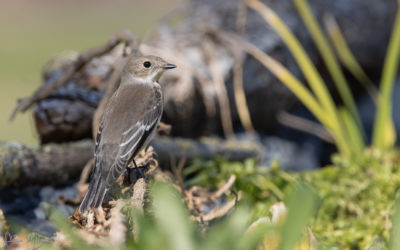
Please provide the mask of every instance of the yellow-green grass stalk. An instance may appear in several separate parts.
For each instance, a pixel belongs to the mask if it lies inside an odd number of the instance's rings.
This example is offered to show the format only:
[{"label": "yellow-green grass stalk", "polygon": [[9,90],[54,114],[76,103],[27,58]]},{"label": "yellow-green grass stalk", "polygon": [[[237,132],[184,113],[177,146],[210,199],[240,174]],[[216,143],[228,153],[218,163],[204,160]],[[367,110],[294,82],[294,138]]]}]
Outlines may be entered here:
[{"label": "yellow-green grass stalk", "polygon": [[395,79],[397,73],[400,48],[400,8],[398,8],[393,29],[385,59],[381,80],[380,91],[374,125],[372,145],[380,149],[388,148],[394,145],[396,138],[392,116],[392,95]]},{"label": "yellow-green grass stalk", "polygon": [[341,152],[345,152],[349,150],[347,140],[341,136],[338,136],[333,129],[332,119],[330,117],[323,109],[322,105],[318,102],[312,93],[292,74],[281,64],[273,58],[268,55],[253,45],[247,42],[243,42],[243,47],[245,51],[256,59],[260,62],[276,76],[287,88],[292,91],[295,95],[305,106],[321,123],[331,134],[335,141],[339,151]]},{"label": "yellow-green grass stalk", "polygon": [[247,5],[257,11],[276,31],[281,37],[291,52],[305,76],[321,107],[324,113],[325,119],[328,119],[331,126],[328,129],[334,138],[340,152],[346,155],[350,154],[355,148],[348,136],[344,126],[341,123],[336,107],[330,94],[323,80],[305,51],[298,40],[280,18],[267,6],[257,0],[246,0]]},{"label": "yellow-green grass stalk", "polygon": [[327,31],[329,37],[331,41],[339,59],[347,70],[355,77],[366,90],[376,105],[379,92],[372,81],[367,75],[360,65],[350,49],[337,23],[334,18],[331,14],[326,14],[324,17],[324,25]]},{"label": "yellow-green grass stalk", "polygon": [[357,126],[353,116],[349,112],[346,108],[342,108],[339,110],[339,114],[348,133],[349,139],[354,143],[351,145],[355,146],[356,151],[361,152],[364,150],[365,146],[365,141],[360,132],[359,131],[359,127]]},{"label": "yellow-green grass stalk", "polygon": [[[301,17],[312,37],[322,57],[341,97],[345,106],[350,112],[356,122],[355,126],[359,129],[353,132],[362,134],[360,135],[365,138],[365,133],[357,109],[355,102],[348,83],[342,70],[327,40],[315,18],[312,13],[309,7],[307,0],[294,0],[294,3]],[[347,120],[347,122],[351,122],[351,120]]]}]

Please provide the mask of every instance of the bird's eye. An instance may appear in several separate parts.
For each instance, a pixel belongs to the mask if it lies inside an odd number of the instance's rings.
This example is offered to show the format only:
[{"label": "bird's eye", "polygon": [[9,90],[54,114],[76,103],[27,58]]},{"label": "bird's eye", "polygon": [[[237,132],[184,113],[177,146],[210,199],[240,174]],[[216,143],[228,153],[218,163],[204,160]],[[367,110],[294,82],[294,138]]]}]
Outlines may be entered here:
[{"label": "bird's eye", "polygon": [[152,64],[148,61],[145,61],[143,65],[145,68],[149,68],[151,65]]}]

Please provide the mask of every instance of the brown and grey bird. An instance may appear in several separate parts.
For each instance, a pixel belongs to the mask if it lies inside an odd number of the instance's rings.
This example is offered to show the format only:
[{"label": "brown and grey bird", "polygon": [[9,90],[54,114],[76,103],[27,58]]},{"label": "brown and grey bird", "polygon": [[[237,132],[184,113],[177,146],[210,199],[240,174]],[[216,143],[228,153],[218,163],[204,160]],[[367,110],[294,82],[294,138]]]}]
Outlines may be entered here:
[{"label": "brown and grey bird", "polygon": [[172,69],[177,66],[168,63],[159,57],[153,56],[141,56],[143,57],[130,58],[122,73],[120,86],[109,100],[102,118],[96,139],[95,156],[95,160],[88,191],[79,208],[79,212],[83,213],[89,208],[96,208],[100,207],[108,189],[118,178],[130,162],[134,161],[134,157],[148,144],[155,132],[163,111],[163,96],[161,88],[158,81],[165,70]]}]

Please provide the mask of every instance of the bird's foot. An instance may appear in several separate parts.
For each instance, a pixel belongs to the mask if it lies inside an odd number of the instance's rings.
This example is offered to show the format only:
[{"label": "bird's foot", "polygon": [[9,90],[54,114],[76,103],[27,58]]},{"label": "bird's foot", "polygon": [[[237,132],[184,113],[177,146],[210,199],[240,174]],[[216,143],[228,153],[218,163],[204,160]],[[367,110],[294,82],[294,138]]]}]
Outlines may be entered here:
[{"label": "bird's foot", "polygon": [[142,178],[146,177],[144,175],[144,170],[142,170],[142,166],[140,167],[136,166],[135,169],[137,174]]},{"label": "bird's foot", "polygon": [[132,168],[131,167],[127,167],[127,169],[125,177],[130,184],[135,183],[138,179],[143,178],[145,178],[145,173],[148,169],[149,168],[149,164],[147,164],[140,166],[136,166]]}]

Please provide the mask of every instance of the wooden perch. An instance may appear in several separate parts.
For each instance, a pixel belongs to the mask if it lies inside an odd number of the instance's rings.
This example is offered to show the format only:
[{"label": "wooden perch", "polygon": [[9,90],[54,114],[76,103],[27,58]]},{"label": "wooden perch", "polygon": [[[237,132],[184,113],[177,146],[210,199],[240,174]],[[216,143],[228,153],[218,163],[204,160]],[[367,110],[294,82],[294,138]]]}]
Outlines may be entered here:
[{"label": "wooden perch", "polygon": [[[103,45],[96,48],[92,48],[85,51],[81,53],[75,61],[68,66],[63,75],[50,84],[44,85],[35,92],[31,97],[24,99],[20,100],[10,117],[10,121],[14,118],[17,112],[24,112],[33,106],[37,102],[46,98],[63,85],[89,61],[94,58],[102,55],[110,51],[117,45],[122,42],[123,42],[133,50],[137,49],[139,45],[139,40],[130,30],[124,30],[119,32],[114,35]],[[136,53],[136,51],[132,51],[132,53]]]},{"label": "wooden perch", "polygon": [[60,184],[79,176],[85,164],[93,155],[93,144],[91,140],[80,141],[80,142],[61,144],[51,144],[37,148],[25,146],[15,142],[5,143],[0,143],[0,188],[9,186],[18,187],[25,187],[29,185],[39,185],[52,184],[50,185]]}]

